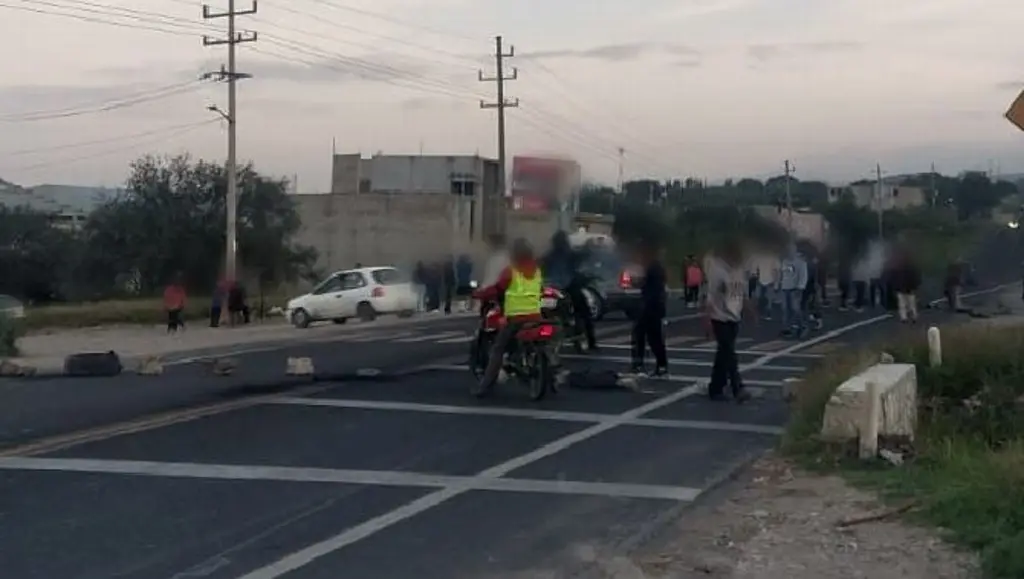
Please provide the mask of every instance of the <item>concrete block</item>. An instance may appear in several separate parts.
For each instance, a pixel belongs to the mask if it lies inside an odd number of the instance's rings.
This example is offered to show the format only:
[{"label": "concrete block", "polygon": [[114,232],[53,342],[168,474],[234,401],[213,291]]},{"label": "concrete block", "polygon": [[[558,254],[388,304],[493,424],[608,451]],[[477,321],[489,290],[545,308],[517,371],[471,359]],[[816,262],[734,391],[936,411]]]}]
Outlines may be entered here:
[{"label": "concrete block", "polygon": [[8,360],[0,360],[0,377],[30,377],[36,375],[36,368],[33,366]]},{"label": "concrete block", "polygon": [[876,382],[879,386],[881,405],[880,421],[878,432],[879,436],[896,437],[913,440],[917,422],[917,382],[916,367],[911,364],[899,364],[892,363],[874,365],[849,379],[839,386],[826,405],[821,434],[824,440],[840,442],[858,439],[862,425],[865,421],[868,382]]},{"label": "concrete block", "polygon": [[211,373],[218,376],[230,376],[238,366],[237,360],[230,358],[216,358],[207,361]]},{"label": "concrete block", "polygon": [[163,365],[159,357],[160,356],[148,356],[140,360],[136,368],[136,373],[140,375],[157,376],[163,374]]},{"label": "concrete block", "polygon": [[314,366],[311,358],[305,357],[288,357],[286,365],[286,375],[291,376],[310,376],[314,374]]}]

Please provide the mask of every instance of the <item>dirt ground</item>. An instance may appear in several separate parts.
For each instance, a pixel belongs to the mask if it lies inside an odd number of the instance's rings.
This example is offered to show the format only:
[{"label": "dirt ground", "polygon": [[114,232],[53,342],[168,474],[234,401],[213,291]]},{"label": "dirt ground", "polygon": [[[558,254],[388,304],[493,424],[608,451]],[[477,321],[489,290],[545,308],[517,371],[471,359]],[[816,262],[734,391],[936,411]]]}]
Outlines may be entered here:
[{"label": "dirt ground", "polygon": [[652,545],[631,557],[631,571],[622,577],[652,579],[967,579],[977,577],[976,559],[941,542],[933,532],[896,521],[895,515],[874,521],[852,522],[892,511],[868,494],[851,488],[838,477],[812,475],[795,469],[779,458],[770,455],[754,464],[747,476],[723,492],[723,496],[685,514]]}]

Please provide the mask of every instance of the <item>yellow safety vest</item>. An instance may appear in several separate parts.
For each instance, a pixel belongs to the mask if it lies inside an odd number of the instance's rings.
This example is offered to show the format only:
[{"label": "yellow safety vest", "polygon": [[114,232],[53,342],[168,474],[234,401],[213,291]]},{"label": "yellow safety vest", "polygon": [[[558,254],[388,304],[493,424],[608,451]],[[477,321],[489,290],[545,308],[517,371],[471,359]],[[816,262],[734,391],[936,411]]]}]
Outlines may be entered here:
[{"label": "yellow safety vest", "polygon": [[518,316],[536,315],[541,313],[542,285],[543,278],[539,269],[536,270],[532,279],[526,277],[519,271],[513,268],[511,281],[505,293],[504,304],[504,314],[509,317]]}]

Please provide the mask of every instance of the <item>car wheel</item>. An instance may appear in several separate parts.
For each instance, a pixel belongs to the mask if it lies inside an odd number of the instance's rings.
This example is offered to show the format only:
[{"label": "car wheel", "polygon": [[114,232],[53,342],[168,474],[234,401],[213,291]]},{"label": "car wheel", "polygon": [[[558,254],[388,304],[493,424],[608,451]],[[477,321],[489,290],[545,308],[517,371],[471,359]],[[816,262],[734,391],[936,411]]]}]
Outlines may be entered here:
[{"label": "car wheel", "polygon": [[292,323],[296,328],[303,329],[308,328],[312,320],[308,313],[303,309],[300,308],[293,312],[291,318]]},{"label": "car wheel", "polygon": [[370,322],[375,320],[378,315],[371,304],[367,302],[363,302],[357,305],[357,314],[360,320],[366,322]]},{"label": "car wheel", "polygon": [[344,324],[347,322],[347,318],[335,318],[331,321],[335,324]]},{"label": "car wheel", "polygon": [[414,313],[414,310],[405,310],[398,312],[398,314],[397,314],[399,318],[409,318],[413,317]]},{"label": "car wheel", "polygon": [[591,318],[596,321],[602,319],[605,313],[605,309],[603,301],[599,295],[595,291],[590,288],[583,288],[582,292],[590,312]]}]

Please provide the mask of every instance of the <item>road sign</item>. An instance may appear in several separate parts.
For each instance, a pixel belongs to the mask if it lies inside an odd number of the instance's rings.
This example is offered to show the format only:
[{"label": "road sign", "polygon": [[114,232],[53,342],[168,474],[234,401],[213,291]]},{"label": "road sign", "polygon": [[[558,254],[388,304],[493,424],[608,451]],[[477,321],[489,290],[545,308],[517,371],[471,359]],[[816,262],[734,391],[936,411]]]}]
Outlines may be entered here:
[{"label": "road sign", "polygon": [[1024,92],[1023,90],[1011,105],[1005,116],[1009,121],[1022,131],[1024,131]]}]

